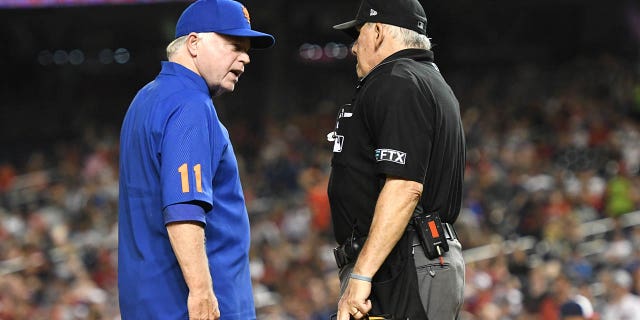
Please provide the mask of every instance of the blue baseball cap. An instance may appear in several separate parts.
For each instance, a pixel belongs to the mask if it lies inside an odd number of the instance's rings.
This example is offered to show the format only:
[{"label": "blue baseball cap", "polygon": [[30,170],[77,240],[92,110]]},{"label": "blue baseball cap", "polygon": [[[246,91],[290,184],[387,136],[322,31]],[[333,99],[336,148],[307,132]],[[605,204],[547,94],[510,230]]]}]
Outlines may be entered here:
[{"label": "blue baseball cap", "polygon": [[250,37],[251,47],[259,49],[272,47],[275,41],[272,35],[252,30],[250,24],[250,16],[248,10],[241,3],[231,0],[197,0],[185,9],[178,20],[175,33],[175,39],[193,32],[213,32],[224,35],[243,37]]}]

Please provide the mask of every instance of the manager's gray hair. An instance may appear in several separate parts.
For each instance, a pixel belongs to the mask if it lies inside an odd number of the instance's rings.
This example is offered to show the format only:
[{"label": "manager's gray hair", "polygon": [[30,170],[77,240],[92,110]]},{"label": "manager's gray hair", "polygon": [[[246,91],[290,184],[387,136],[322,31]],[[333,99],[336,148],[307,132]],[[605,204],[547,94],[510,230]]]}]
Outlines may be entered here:
[{"label": "manager's gray hair", "polygon": [[[188,35],[184,35],[184,36],[179,37],[174,40],[168,45],[166,49],[167,57],[170,61],[171,58],[186,42]],[[207,33],[200,32],[202,33],[197,33],[198,38],[201,39],[207,36]]]},{"label": "manager's gray hair", "polygon": [[430,39],[425,35],[420,34],[415,31],[408,29],[392,25],[385,25],[388,29],[389,34],[395,39],[399,41],[408,48],[414,48],[421,49],[430,50],[432,45]]},{"label": "manager's gray hair", "polygon": [[170,61],[172,57],[183,45],[184,45],[188,36],[189,35],[186,35],[179,37],[174,40],[166,47],[166,51],[167,57]]}]

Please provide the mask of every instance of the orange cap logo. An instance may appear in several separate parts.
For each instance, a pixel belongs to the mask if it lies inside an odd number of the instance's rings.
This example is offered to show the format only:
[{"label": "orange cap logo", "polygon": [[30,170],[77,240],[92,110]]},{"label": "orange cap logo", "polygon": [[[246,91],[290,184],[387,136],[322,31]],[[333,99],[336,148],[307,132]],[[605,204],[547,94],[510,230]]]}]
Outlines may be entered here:
[{"label": "orange cap logo", "polygon": [[245,18],[250,25],[250,16],[248,10],[247,11],[246,7],[242,6],[243,13],[245,17]]}]

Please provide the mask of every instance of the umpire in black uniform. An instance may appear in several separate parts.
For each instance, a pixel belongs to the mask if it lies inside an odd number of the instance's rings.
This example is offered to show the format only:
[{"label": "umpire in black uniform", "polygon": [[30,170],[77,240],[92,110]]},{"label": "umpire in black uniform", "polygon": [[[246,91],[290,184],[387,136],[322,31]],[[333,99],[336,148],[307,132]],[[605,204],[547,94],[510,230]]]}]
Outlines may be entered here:
[{"label": "umpire in black uniform", "polygon": [[333,143],[332,169],[328,191],[336,240],[339,245],[334,251],[339,268],[342,294],[338,306],[338,320],[356,319],[384,315],[398,319],[457,319],[463,300],[464,268],[461,247],[452,225],[460,212],[465,162],[465,143],[458,101],[434,63],[430,42],[426,35],[427,20],[423,8],[417,0],[363,0],[354,20],[334,26],[356,38],[352,50],[357,58],[357,74],[359,79],[353,101],[340,109],[335,131],[327,136]]}]

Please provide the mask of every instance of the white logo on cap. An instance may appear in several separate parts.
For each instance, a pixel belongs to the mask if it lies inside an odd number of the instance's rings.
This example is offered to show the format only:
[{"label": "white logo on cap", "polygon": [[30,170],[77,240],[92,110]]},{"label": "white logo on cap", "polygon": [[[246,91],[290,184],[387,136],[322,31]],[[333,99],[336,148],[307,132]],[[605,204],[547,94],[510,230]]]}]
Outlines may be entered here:
[{"label": "white logo on cap", "polygon": [[370,16],[376,16],[378,14],[376,10],[372,9],[370,9]]},{"label": "white logo on cap", "polygon": [[424,23],[422,21],[418,21],[418,28],[420,29],[424,29]]}]

